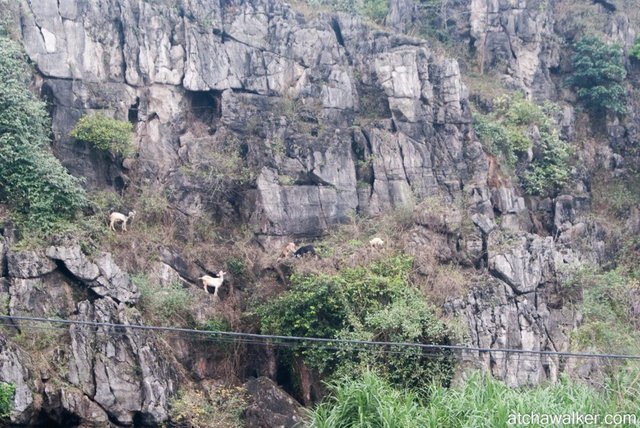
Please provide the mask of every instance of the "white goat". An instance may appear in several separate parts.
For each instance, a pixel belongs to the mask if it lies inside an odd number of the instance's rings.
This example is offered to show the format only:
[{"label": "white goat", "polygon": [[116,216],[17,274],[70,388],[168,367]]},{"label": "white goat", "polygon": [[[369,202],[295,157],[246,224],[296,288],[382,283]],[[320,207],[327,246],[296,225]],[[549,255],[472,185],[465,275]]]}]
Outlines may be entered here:
[{"label": "white goat", "polygon": [[284,247],[281,253],[281,257],[286,258],[290,256],[296,251],[296,247],[295,243],[291,242],[285,247]]},{"label": "white goat", "polygon": [[116,232],[115,225],[117,223],[122,223],[122,231],[127,231],[126,225],[129,220],[135,217],[136,212],[135,210],[129,212],[126,216],[119,212],[112,212],[110,215],[110,229]]},{"label": "white goat", "polygon": [[381,248],[384,246],[384,242],[381,238],[375,237],[369,241],[370,246],[373,248]]},{"label": "white goat", "polygon": [[208,275],[205,275],[199,278],[202,280],[205,292],[209,292],[208,288],[213,286],[214,290],[214,296],[217,297],[218,290],[222,284],[224,280],[224,274],[228,274],[222,270],[218,272],[219,277],[212,277]]}]

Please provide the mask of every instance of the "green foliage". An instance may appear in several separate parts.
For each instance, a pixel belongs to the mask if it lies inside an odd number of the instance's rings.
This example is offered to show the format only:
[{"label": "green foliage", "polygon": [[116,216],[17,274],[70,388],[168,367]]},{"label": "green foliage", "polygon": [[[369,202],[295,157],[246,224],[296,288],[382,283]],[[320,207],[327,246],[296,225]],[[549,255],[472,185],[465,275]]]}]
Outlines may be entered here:
[{"label": "green foliage", "polygon": [[[549,103],[539,106],[525,99],[521,92],[508,96],[497,97],[494,101],[495,109],[490,115],[474,114],[474,128],[478,137],[487,151],[500,159],[503,165],[512,170],[524,165],[527,153],[533,148],[534,157],[521,176],[522,185],[529,194],[545,196],[557,192],[569,179],[569,162],[572,151],[568,143],[562,141],[553,125],[553,116],[556,112],[556,106]],[[534,126],[538,133],[531,132]]]},{"label": "green foliage", "polygon": [[28,88],[31,73],[23,52],[17,44],[5,37],[0,37],[0,172],[0,199],[7,201],[18,215],[21,224],[26,228],[48,232],[58,227],[60,223],[73,218],[81,207],[85,205],[85,196],[78,179],[72,177],[52,154],[49,148],[49,121],[44,103],[37,100]]},{"label": "green foliage", "polygon": [[623,82],[626,76],[626,71],[624,67],[622,47],[615,45],[610,45],[593,36],[588,36],[581,39],[575,46],[576,52],[572,59],[573,71],[570,81],[573,86],[577,88],[578,95],[587,108],[597,113],[607,111],[622,114],[626,112],[626,92]]},{"label": "green foliage", "polygon": [[[621,372],[608,380],[604,388],[597,390],[564,377],[557,384],[528,388],[514,389],[489,376],[473,372],[462,387],[446,388],[436,385],[432,386],[428,395],[428,401],[410,392],[396,390],[373,373],[366,373],[360,378],[351,378],[329,385],[334,393],[313,411],[311,426],[315,428],[416,427],[502,427],[515,425],[514,415],[547,414],[551,415],[580,414],[599,414],[601,419],[607,414],[625,413],[640,416],[640,386],[637,378],[638,370]],[[622,426],[635,426],[630,423]]]},{"label": "green foliage", "polygon": [[226,261],[227,267],[234,277],[239,277],[243,276],[246,272],[246,265],[244,260],[240,258],[231,258]]},{"label": "green foliage", "polygon": [[185,289],[179,284],[172,284],[168,286],[162,286],[154,282],[144,275],[136,275],[132,278],[140,293],[140,297],[138,307],[145,316],[145,318],[160,325],[173,326],[179,325],[184,326],[193,324],[193,320],[191,315],[190,310],[194,303],[194,297]]},{"label": "green foliage", "polygon": [[123,156],[129,155],[133,152],[132,137],[133,125],[126,121],[117,120],[101,114],[90,114],[82,117],[78,122],[69,135],[77,140],[86,142],[101,150],[110,151],[115,154]]},{"label": "green foliage", "polygon": [[410,428],[419,428],[427,426],[428,419],[424,408],[420,406],[418,397],[411,391],[396,390],[387,382],[373,372],[365,371],[360,378],[348,379],[338,382],[334,382],[329,385],[334,394],[330,396],[313,411],[310,427],[315,428],[352,427],[368,427],[393,428],[397,427]]},{"label": "green foliage", "polygon": [[569,180],[569,162],[572,152],[572,148],[565,142],[560,139],[556,130],[545,132],[541,130],[540,135],[540,156],[534,159],[522,178],[522,182],[525,189],[529,194],[545,196],[546,195],[554,194]]},{"label": "green foliage", "polygon": [[345,12],[366,17],[378,23],[382,23],[384,20],[389,10],[389,4],[388,0],[306,0],[306,2],[315,7],[321,6],[328,7],[334,10]]},{"label": "green foliage", "polygon": [[[446,328],[437,318],[432,307],[424,301],[419,293],[408,280],[412,264],[412,257],[396,256],[387,260],[375,262],[367,267],[347,268],[335,275],[294,275],[288,292],[262,306],[259,311],[263,332],[281,335],[422,343],[444,343],[448,341]],[[329,375],[362,371],[367,367],[374,367],[388,379],[397,384],[418,386],[437,378],[446,382],[451,373],[449,364],[417,348],[398,350],[378,347],[365,350],[356,350],[346,346],[336,352],[320,348],[313,348],[296,352],[307,364]]]},{"label": "green foliage", "polygon": [[634,294],[640,290],[640,283],[625,272],[620,268],[603,273],[599,273],[589,268],[582,268],[573,273],[563,286],[570,288],[579,287],[582,291],[583,299],[579,309],[583,316],[583,321],[579,328],[572,334],[572,339],[576,348],[604,352],[613,349],[620,353],[634,354],[640,351],[640,333],[633,327],[635,318],[630,303]]},{"label": "green foliage", "polygon": [[634,44],[629,53],[630,57],[631,57],[637,60],[640,60],[640,37],[639,37],[635,40]]},{"label": "green foliage", "polygon": [[209,320],[198,329],[215,332],[222,331],[229,331],[229,325],[227,321],[223,319],[213,319]]},{"label": "green foliage", "polygon": [[0,382],[0,420],[8,417],[13,407],[13,399],[15,392],[15,385],[8,383]]}]

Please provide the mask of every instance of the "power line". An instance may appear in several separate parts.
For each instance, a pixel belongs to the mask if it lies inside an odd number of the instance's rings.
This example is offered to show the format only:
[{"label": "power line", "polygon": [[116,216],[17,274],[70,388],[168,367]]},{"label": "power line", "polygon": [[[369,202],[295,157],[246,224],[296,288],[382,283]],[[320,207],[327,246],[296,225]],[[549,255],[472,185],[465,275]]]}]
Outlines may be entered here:
[{"label": "power line", "polygon": [[[22,316],[12,316],[0,315],[0,320],[13,321],[27,321],[68,325],[78,325],[94,327],[107,327],[119,330],[126,329],[145,331],[155,331],[210,336],[216,336],[227,339],[232,339],[239,342],[243,341],[275,346],[284,345],[297,346],[286,341],[302,342],[302,346],[309,345],[306,343],[317,344],[323,344],[334,347],[339,344],[365,346],[382,346],[400,348],[416,348],[429,350],[479,352],[483,353],[528,354],[546,356],[615,359],[640,360],[640,355],[607,354],[576,352],[563,352],[557,351],[472,347],[456,345],[429,344],[405,342],[392,342],[345,339],[334,339],[310,337],[272,335],[238,332],[200,330],[174,327],[153,326],[73,320]],[[273,343],[272,340],[285,341],[285,343]]]}]

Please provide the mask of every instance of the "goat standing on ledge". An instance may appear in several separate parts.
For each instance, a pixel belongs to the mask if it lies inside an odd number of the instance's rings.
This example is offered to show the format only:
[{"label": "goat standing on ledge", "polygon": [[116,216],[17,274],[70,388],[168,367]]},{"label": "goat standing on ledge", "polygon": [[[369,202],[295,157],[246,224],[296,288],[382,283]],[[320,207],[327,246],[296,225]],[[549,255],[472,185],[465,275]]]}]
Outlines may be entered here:
[{"label": "goat standing on ledge", "polygon": [[135,210],[129,212],[126,216],[119,212],[112,212],[110,215],[110,229],[115,232],[116,231],[115,226],[116,223],[122,223],[122,231],[127,232],[127,223],[130,219],[134,218],[136,214]]},{"label": "goat standing on ledge", "polygon": [[281,257],[284,258],[286,258],[294,254],[296,250],[296,246],[295,243],[291,242],[285,247],[284,247],[281,253]]},{"label": "goat standing on ledge", "polygon": [[211,292],[209,290],[210,287],[214,288],[214,297],[217,297],[218,290],[222,284],[224,280],[224,275],[228,273],[221,270],[218,273],[218,277],[212,277],[208,275],[205,275],[199,278],[203,283],[204,289],[207,293]]},{"label": "goat standing on ledge", "polygon": [[384,242],[381,238],[375,237],[369,241],[370,246],[373,248],[381,248],[384,246]]}]

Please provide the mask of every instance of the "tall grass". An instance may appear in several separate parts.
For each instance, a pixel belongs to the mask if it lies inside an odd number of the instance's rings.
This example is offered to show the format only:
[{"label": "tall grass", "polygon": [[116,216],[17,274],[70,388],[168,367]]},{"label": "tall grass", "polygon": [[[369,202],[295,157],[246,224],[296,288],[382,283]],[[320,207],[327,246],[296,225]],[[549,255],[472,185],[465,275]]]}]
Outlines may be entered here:
[{"label": "tall grass", "polygon": [[335,394],[322,403],[315,409],[311,426],[313,428],[374,427],[386,428],[399,427],[414,428],[424,427],[429,422],[424,408],[420,406],[418,398],[413,392],[396,390],[380,377],[372,372],[365,372],[361,378],[330,385]]},{"label": "tall grass", "polygon": [[601,419],[607,414],[634,414],[640,423],[640,371],[624,371],[610,379],[605,389],[597,390],[566,378],[556,384],[530,388],[514,389],[497,380],[479,373],[473,373],[462,387],[450,388],[434,386],[423,397],[411,391],[396,390],[374,373],[366,373],[359,379],[345,381],[331,385],[334,394],[318,406],[312,414],[311,428],[371,427],[390,428],[408,427],[497,427],[508,426],[513,415],[547,414],[552,415],[589,414],[600,415]]}]

